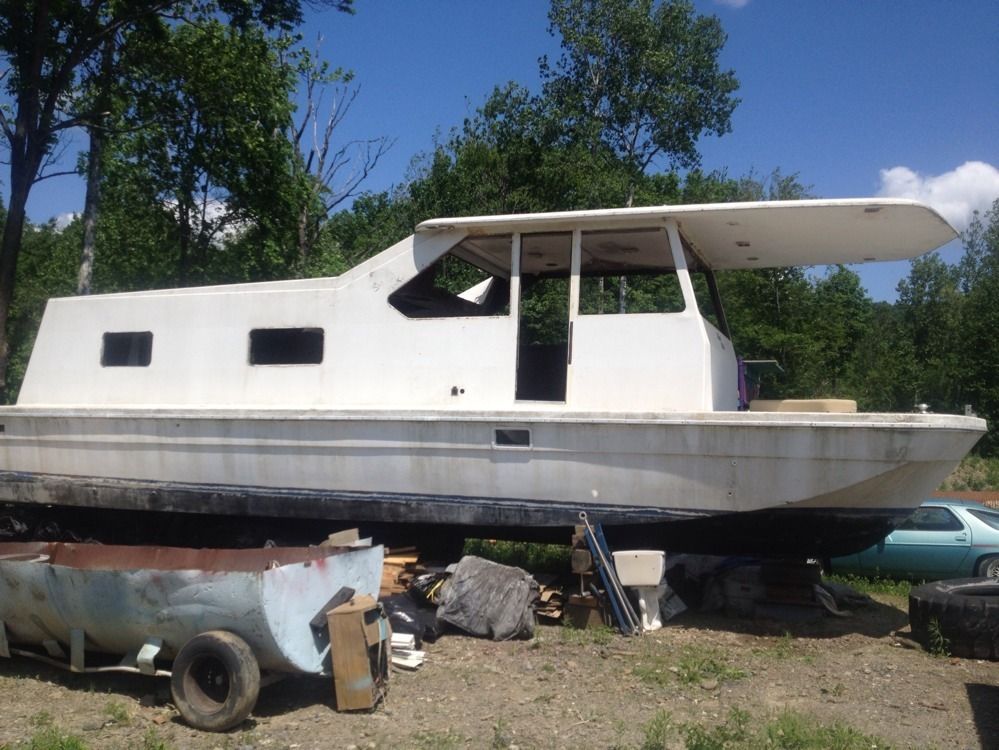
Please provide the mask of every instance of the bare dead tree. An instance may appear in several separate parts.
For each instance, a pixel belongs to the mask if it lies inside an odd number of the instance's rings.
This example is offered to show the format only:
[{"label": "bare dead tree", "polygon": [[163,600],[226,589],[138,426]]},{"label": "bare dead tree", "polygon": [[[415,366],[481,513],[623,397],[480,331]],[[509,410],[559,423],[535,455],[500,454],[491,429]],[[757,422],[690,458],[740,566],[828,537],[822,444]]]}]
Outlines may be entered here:
[{"label": "bare dead tree", "polygon": [[352,74],[339,69],[332,70],[315,55],[305,53],[298,68],[306,100],[304,115],[291,135],[307,188],[299,214],[297,243],[299,260],[303,263],[311,256],[324,225],[336,207],[355,195],[382,157],[394,145],[394,140],[386,136],[338,142],[336,137],[343,122],[360,93],[360,86],[352,86]]}]

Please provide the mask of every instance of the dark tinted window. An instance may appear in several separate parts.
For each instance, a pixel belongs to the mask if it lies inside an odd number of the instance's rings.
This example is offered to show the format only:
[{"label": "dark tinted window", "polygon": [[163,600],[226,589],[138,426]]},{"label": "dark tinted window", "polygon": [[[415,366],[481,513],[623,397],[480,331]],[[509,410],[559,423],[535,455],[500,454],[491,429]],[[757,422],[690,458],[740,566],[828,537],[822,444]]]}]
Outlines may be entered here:
[{"label": "dark tinted window", "polygon": [[153,333],[147,332],[107,332],[103,334],[103,343],[101,357],[101,366],[112,367],[126,366],[135,367],[145,367],[150,365]]},{"label": "dark tinted window", "polygon": [[530,431],[526,429],[498,428],[495,431],[495,445],[505,447],[530,447]]},{"label": "dark tinted window", "polygon": [[324,333],[322,328],[275,328],[273,329],[255,329],[250,332],[250,365],[290,365],[319,364],[323,361]]},{"label": "dark tinted window", "polygon": [[960,520],[947,508],[939,507],[923,507],[918,509],[902,524],[898,528],[902,530],[935,531],[961,531],[964,527]]}]

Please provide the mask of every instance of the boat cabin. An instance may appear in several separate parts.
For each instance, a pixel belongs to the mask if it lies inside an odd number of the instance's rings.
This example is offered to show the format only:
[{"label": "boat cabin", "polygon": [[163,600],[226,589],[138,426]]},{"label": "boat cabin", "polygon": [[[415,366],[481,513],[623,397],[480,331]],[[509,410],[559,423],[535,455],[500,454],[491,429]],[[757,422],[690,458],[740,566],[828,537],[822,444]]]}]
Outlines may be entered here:
[{"label": "boat cabin", "polygon": [[432,220],[418,226],[414,234],[338,277],[53,299],[47,306],[18,400],[18,406],[198,407],[267,409],[556,410],[610,413],[713,412],[740,409],[738,366],[712,272],[717,269],[897,259],[916,255],[949,239],[954,231],[933,211],[902,200],[753,203],[665,207]]}]

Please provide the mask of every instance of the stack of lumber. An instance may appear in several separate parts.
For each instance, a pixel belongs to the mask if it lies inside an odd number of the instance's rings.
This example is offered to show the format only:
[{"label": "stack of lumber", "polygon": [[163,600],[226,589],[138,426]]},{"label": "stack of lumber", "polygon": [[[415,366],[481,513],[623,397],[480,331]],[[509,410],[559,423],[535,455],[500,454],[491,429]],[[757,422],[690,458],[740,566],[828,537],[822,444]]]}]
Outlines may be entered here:
[{"label": "stack of lumber", "polygon": [[413,578],[425,571],[418,563],[419,554],[415,547],[387,549],[384,560],[380,591],[380,598],[405,592]]}]

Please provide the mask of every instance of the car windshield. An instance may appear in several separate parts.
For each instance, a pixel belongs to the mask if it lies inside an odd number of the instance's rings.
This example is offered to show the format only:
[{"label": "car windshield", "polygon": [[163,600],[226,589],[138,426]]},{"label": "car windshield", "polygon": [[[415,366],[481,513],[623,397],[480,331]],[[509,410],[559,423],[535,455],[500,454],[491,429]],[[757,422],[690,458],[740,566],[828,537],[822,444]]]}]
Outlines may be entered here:
[{"label": "car windshield", "polygon": [[969,509],[969,513],[986,524],[995,529],[999,529],[999,512],[987,510],[973,509]]}]

